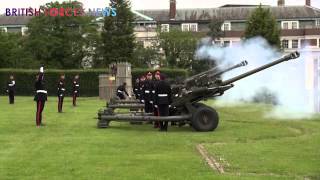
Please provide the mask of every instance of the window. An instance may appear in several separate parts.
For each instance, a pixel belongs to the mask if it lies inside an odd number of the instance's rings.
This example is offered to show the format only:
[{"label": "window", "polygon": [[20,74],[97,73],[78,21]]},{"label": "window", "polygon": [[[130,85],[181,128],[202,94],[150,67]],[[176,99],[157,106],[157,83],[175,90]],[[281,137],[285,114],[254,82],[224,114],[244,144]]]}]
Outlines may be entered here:
[{"label": "window", "polygon": [[287,40],[282,40],[282,48],[287,49],[289,48],[289,41]]},{"label": "window", "polygon": [[284,22],[282,25],[282,29],[289,29],[289,23],[288,22]]},{"label": "window", "polygon": [[227,22],[223,23],[221,30],[222,28],[222,31],[230,31],[231,29],[231,23],[230,22]]},{"label": "window", "polygon": [[292,29],[298,29],[298,22],[292,22]]},{"label": "window", "polygon": [[311,46],[317,46],[317,41],[319,40],[315,39],[303,39],[302,41],[301,39],[301,43],[302,47]]},{"label": "window", "polygon": [[170,25],[168,24],[161,24],[161,31],[164,32],[169,32],[170,28]]},{"label": "window", "polygon": [[21,33],[22,32],[22,28],[20,27],[7,27],[7,32],[14,33]]},{"label": "window", "polygon": [[195,32],[199,31],[198,30],[198,24],[197,23],[194,23],[190,24],[190,31]]},{"label": "window", "polygon": [[0,27],[0,32],[7,32],[7,28],[5,27]]},{"label": "window", "polygon": [[282,29],[299,29],[299,21],[282,21],[281,24]]},{"label": "window", "polygon": [[316,19],[315,21],[316,21],[315,25],[316,23],[316,27],[320,27],[320,19]]},{"label": "window", "polygon": [[22,35],[26,35],[28,31],[28,27],[22,27]]},{"label": "window", "polygon": [[189,31],[189,24],[183,24],[181,25],[182,31]]},{"label": "window", "polygon": [[229,47],[230,45],[230,41],[224,41],[224,45],[222,46],[226,47]]},{"label": "window", "polygon": [[182,26],[181,27],[182,31],[186,31],[197,32],[198,30],[198,24],[196,23],[184,23],[180,25]]},{"label": "window", "polygon": [[292,48],[296,49],[299,48],[299,40],[292,40]]}]

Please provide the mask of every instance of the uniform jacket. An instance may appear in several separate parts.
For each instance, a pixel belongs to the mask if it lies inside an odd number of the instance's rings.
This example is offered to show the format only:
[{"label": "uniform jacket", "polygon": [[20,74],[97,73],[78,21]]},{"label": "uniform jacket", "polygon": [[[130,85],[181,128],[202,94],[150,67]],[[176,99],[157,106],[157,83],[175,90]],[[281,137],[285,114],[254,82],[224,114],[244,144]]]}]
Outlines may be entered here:
[{"label": "uniform jacket", "polygon": [[155,104],[158,105],[170,105],[172,102],[172,94],[170,85],[167,81],[161,80],[156,83],[155,90]]},{"label": "uniform jacket", "polygon": [[7,82],[7,90],[6,88],[7,92],[14,92],[15,91],[15,87],[16,85],[14,80],[11,80]]},{"label": "uniform jacket", "polygon": [[34,98],[35,101],[46,101],[47,99],[47,92],[45,88],[44,75],[45,74],[41,73],[39,74],[39,78],[36,80],[35,85],[36,94]]},{"label": "uniform jacket", "polygon": [[74,80],[73,83],[73,93],[79,95],[80,91],[80,87],[79,80]]},{"label": "uniform jacket", "polygon": [[65,87],[65,83],[64,80],[59,80],[57,87],[57,95],[60,96],[65,96],[65,91],[66,91]]},{"label": "uniform jacket", "polygon": [[144,83],[144,85],[142,89],[142,93],[141,91],[144,100],[147,101],[153,101],[154,84],[153,80],[146,80]]}]

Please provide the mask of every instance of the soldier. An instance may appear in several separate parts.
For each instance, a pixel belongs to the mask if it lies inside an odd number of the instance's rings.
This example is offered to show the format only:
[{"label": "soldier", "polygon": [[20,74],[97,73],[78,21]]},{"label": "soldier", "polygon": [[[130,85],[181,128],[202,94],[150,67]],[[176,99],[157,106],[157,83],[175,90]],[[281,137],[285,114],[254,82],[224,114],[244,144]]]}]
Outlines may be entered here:
[{"label": "soldier", "polygon": [[134,84],[134,85],[133,89],[134,87],[133,91],[136,99],[139,99],[140,97],[140,89],[139,84],[140,86],[140,82],[139,78],[137,78]]},{"label": "soldier", "polygon": [[145,105],[145,113],[153,113],[153,98],[152,91],[154,91],[154,86],[152,78],[153,78],[152,73],[150,72],[147,73],[147,78],[145,82],[144,81],[144,86],[142,91],[143,95],[143,97]]},{"label": "soldier", "polygon": [[[158,81],[159,83],[161,79],[160,76],[160,71],[156,71],[154,76],[155,78],[154,83],[154,87],[156,88]],[[159,116],[159,114],[158,109],[156,105],[154,105],[154,116]],[[160,126],[160,122],[158,121],[157,120],[154,124],[154,128],[159,128]],[[154,88],[153,95],[154,102],[155,104],[156,93],[155,95],[155,90]]]},{"label": "soldier", "polygon": [[144,75],[140,77],[139,87],[140,97],[141,98],[139,98],[142,103],[144,103],[144,99],[143,95],[144,95],[143,91],[145,80],[145,76]]},{"label": "soldier", "polygon": [[[159,109],[158,110],[159,116],[169,116],[169,107],[172,102],[171,95],[171,89],[170,85],[166,82],[164,76],[161,76],[160,73],[156,73],[157,79],[162,79],[156,84],[155,91],[155,107]],[[160,122],[160,131],[167,131],[168,126],[168,122],[167,121],[163,122],[164,121]]]},{"label": "soldier", "polygon": [[128,93],[126,89],[126,83],[125,82],[117,88],[117,94],[116,94],[121,100],[126,99],[125,95],[129,97],[131,97]]},{"label": "soldier", "polygon": [[9,80],[7,83],[7,87],[6,91],[8,94],[9,98],[9,102],[10,104],[14,104],[15,88],[15,80],[13,75],[10,75]]},{"label": "soldier", "polygon": [[34,99],[37,103],[36,121],[36,125],[39,129],[40,125],[44,125],[42,123],[42,113],[44,109],[45,103],[47,100],[47,91],[45,90],[44,75],[44,68],[42,67],[41,66],[39,74],[36,76],[36,80],[35,84],[36,94],[34,98]]},{"label": "soldier", "polygon": [[65,75],[61,75],[60,78],[59,82],[58,83],[58,89],[57,93],[58,97],[58,112],[61,113],[62,113],[63,103],[66,89],[65,88]]},{"label": "soldier", "polygon": [[79,97],[80,91],[79,76],[80,75],[76,75],[74,78],[73,83],[73,105],[75,108],[76,104],[77,97]]}]

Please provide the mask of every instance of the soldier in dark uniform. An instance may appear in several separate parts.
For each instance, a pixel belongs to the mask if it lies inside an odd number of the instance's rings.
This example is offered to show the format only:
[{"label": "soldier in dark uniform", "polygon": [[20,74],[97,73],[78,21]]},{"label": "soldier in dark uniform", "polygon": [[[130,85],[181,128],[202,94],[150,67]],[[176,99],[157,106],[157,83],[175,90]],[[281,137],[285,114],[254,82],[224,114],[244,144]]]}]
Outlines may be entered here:
[{"label": "soldier in dark uniform", "polygon": [[125,82],[117,88],[117,93],[116,94],[121,100],[126,99],[125,95],[130,97],[126,89],[126,83]]},{"label": "soldier in dark uniform", "polygon": [[36,76],[36,80],[35,84],[36,94],[34,98],[34,99],[37,103],[36,121],[36,126],[39,127],[44,124],[42,124],[42,113],[44,109],[45,103],[47,100],[47,91],[45,90],[44,75],[44,68],[42,67],[41,66],[39,74]]},{"label": "soldier in dark uniform", "polygon": [[142,88],[143,97],[145,105],[145,112],[148,113],[153,113],[153,98],[152,91],[154,91],[154,86],[152,78],[153,78],[152,74],[153,73],[149,72],[147,74],[147,79],[145,80],[143,90]]},{"label": "soldier in dark uniform", "polygon": [[58,112],[61,113],[62,113],[63,103],[66,89],[65,88],[65,75],[61,75],[60,78],[59,82],[58,83],[58,88],[57,92],[58,100]]},{"label": "soldier in dark uniform", "polygon": [[140,82],[139,78],[137,78],[134,84],[133,91],[136,99],[140,99]]},{"label": "soldier in dark uniform", "polygon": [[[158,81],[159,83],[161,79],[160,76],[160,71],[156,71],[154,76],[155,78],[154,83],[154,87],[155,89],[156,88]],[[157,105],[155,105],[156,100],[155,99],[156,97],[155,90],[154,88],[153,94],[154,104],[154,116],[159,116],[159,114],[158,110]],[[159,121],[155,121],[154,126],[154,128],[158,128],[160,127],[160,123]]]},{"label": "soldier in dark uniform", "polygon": [[[155,91],[155,105],[158,109],[159,116],[169,116],[169,107],[172,102],[171,93],[171,88],[168,82],[166,82],[164,76],[161,76],[161,80],[156,84]],[[168,122],[167,121],[165,122],[160,122],[160,131],[167,131],[168,126]],[[156,76],[160,76],[159,72]],[[159,77],[156,78],[159,79]]]},{"label": "soldier in dark uniform", "polygon": [[16,85],[15,80],[13,75],[10,75],[9,80],[7,83],[7,87],[6,91],[8,94],[9,98],[9,102],[10,104],[14,104],[15,88]]},{"label": "soldier in dark uniform", "polygon": [[145,80],[145,76],[144,75],[140,77],[139,87],[140,97],[141,98],[139,98],[142,103],[146,102],[144,100],[144,95],[143,91]]},{"label": "soldier in dark uniform", "polygon": [[73,83],[73,106],[76,106],[76,102],[78,96],[79,98],[80,91],[79,76],[80,75],[76,75],[74,78]]}]

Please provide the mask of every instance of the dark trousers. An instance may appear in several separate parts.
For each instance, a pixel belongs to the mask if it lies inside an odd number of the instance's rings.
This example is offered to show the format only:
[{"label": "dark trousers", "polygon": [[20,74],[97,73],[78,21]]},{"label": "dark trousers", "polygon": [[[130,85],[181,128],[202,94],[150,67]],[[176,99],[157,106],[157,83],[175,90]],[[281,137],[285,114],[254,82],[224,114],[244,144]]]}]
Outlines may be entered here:
[{"label": "dark trousers", "polygon": [[[159,113],[158,108],[154,107],[154,116],[159,116]],[[160,125],[159,121],[155,121],[154,124],[154,128],[159,128],[160,126]]]},{"label": "dark trousers", "polygon": [[37,102],[37,106],[36,119],[36,125],[39,126],[41,125],[42,121],[42,113],[44,109],[45,103],[45,101],[38,100]]},{"label": "dark trousers", "polygon": [[145,113],[153,113],[153,103],[152,105],[149,101],[145,101]]},{"label": "dark trousers", "polygon": [[61,113],[63,108],[63,106],[64,96],[58,96],[58,112]]},{"label": "dark trousers", "polygon": [[14,92],[13,91],[9,91],[9,102],[10,104],[14,104]]},{"label": "dark trousers", "polygon": [[77,93],[73,93],[73,106],[76,106],[76,102],[78,94]]},{"label": "dark trousers", "polygon": [[121,93],[117,93],[117,96],[122,100],[126,99],[125,98],[125,96]]},{"label": "dark trousers", "polygon": [[[158,108],[159,116],[169,116],[169,105],[158,105]],[[160,130],[164,130],[166,131],[168,127],[168,121],[161,121],[160,124]]]}]

